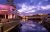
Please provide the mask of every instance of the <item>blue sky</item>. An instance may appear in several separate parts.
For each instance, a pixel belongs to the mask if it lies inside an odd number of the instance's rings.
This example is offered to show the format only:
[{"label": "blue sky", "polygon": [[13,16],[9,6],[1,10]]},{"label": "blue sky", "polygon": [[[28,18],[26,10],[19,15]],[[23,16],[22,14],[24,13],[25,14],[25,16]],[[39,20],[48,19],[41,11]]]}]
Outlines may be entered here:
[{"label": "blue sky", "polygon": [[[45,5],[50,4],[50,0],[14,0],[14,4],[18,6],[16,7],[19,8],[18,5],[19,4],[27,3],[27,5],[38,5],[39,2],[43,2],[42,3],[41,5]],[[0,4],[6,4],[7,2],[7,0],[0,0]]]},{"label": "blue sky", "polygon": [[6,4],[6,0],[0,0],[0,4]]},{"label": "blue sky", "polygon": [[39,2],[41,2],[40,6],[41,5],[46,5],[50,4],[50,0],[15,0],[14,2],[18,7],[19,5],[17,4],[19,4],[27,3],[27,5],[38,5]]},{"label": "blue sky", "polygon": [[[50,10],[49,6],[50,8],[50,0],[14,0],[14,4],[16,5],[17,11],[19,11],[21,13],[27,13],[27,14],[31,13],[35,14],[36,13],[50,13],[49,9]],[[6,0],[2,1],[4,0],[0,0],[0,4],[6,4],[8,2]]]}]

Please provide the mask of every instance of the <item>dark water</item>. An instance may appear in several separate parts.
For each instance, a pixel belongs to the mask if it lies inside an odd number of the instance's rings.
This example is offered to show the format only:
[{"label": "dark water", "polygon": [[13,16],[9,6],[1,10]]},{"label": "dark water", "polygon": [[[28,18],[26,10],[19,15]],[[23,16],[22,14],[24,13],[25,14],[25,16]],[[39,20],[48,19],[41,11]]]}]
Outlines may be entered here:
[{"label": "dark water", "polygon": [[46,28],[39,24],[34,21],[30,20],[29,20],[25,22],[22,21],[21,24],[22,24],[20,32],[48,32]]},{"label": "dark water", "polygon": [[[26,21],[27,22],[21,21],[19,25],[20,26],[17,26],[13,29],[10,31],[8,32],[48,32],[48,30],[46,28],[39,24],[34,21],[30,20]],[[22,24],[22,25],[21,26],[21,24]]]}]

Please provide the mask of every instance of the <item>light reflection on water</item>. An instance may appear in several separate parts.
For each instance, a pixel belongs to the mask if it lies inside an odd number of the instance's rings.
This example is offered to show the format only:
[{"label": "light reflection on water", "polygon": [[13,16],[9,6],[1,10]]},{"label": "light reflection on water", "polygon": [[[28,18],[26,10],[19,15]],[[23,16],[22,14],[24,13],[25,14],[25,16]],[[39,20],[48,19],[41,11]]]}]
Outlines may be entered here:
[{"label": "light reflection on water", "polygon": [[22,26],[21,27],[21,31],[19,32],[47,32],[47,29],[42,26],[34,21],[30,20],[26,21],[25,22],[23,21],[21,22]]}]

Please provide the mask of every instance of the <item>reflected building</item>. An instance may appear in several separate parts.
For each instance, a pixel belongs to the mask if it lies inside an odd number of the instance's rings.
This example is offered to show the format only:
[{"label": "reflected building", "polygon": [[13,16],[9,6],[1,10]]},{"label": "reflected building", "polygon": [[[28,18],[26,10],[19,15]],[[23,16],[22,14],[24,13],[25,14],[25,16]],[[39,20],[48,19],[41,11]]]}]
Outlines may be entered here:
[{"label": "reflected building", "polygon": [[24,21],[31,20],[31,19],[36,21],[39,22],[44,21],[44,17],[45,18],[49,15],[47,14],[36,14],[36,15],[24,16],[22,16],[22,18]]}]

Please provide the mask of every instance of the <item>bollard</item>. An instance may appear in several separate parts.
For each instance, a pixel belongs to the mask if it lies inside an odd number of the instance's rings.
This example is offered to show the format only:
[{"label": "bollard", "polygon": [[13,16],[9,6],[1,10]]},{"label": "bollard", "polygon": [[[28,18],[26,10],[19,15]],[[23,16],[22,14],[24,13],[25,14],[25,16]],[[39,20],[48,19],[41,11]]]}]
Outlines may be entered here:
[{"label": "bollard", "polygon": [[0,23],[0,32],[3,32],[3,23]]}]

